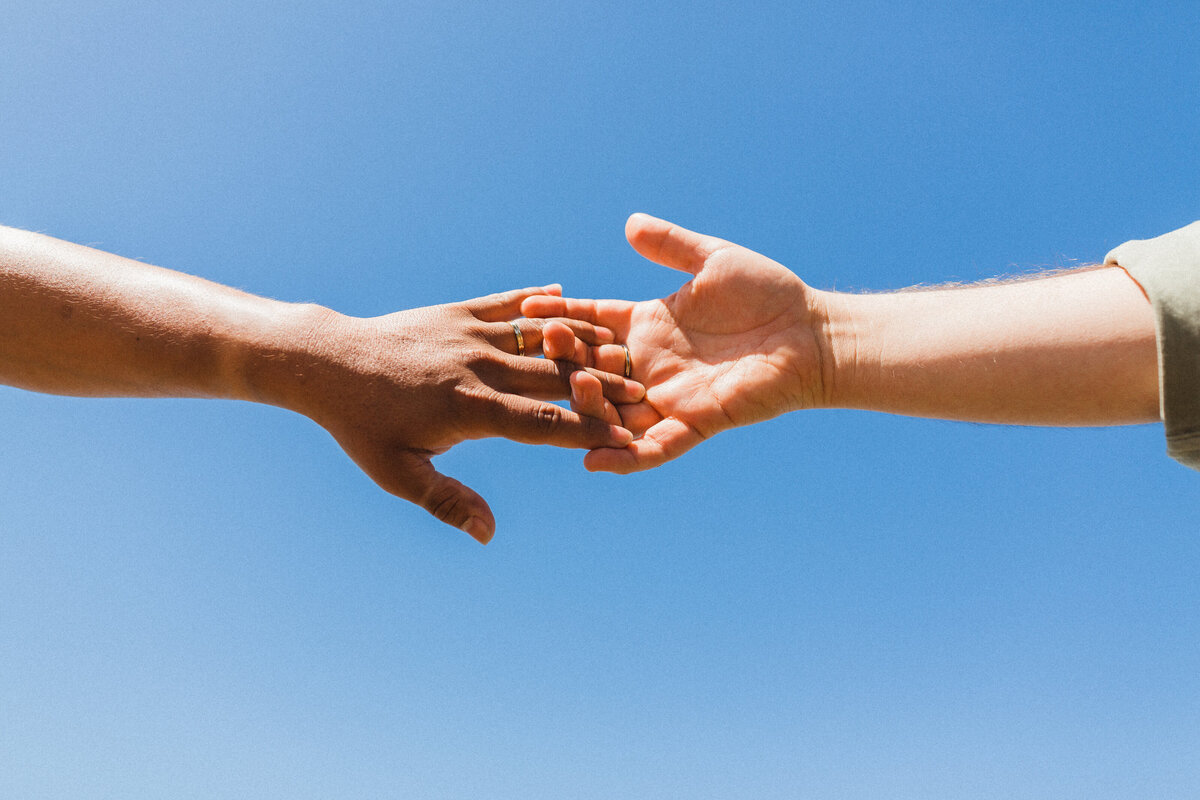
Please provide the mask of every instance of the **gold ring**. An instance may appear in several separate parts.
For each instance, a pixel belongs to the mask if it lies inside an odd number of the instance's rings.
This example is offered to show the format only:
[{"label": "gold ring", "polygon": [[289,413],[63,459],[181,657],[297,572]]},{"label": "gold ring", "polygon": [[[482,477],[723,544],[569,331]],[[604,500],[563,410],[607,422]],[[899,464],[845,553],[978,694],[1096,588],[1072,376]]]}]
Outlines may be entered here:
[{"label": "gold ring", "polygon": [[525,346],[522,332],[519,325],[516,321],[510,321],[516,339],[518,356],[525,356]]},{"label": "gold ring", "polygon": [[632,361],[629,349],[626,345],[622,345],[625,357],[624,368],[624,375],[626,378],[630,378],[632,374]]}]

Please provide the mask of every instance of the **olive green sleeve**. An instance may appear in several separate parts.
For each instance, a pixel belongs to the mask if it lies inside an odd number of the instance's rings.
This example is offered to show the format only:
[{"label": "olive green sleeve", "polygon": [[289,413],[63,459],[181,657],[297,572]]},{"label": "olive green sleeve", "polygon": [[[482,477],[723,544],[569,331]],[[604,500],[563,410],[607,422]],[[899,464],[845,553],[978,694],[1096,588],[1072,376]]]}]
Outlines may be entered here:
[{"label": "olive green sleeve", "polygon": [[1147,294],[1155,312],[1160,391],[1160,412],[1164,421],[1168,455],[1190,467],[1200,470],[1200,221],[1154,239],[1128,241],[1106,255],[1106,263],[1124,268]]}]

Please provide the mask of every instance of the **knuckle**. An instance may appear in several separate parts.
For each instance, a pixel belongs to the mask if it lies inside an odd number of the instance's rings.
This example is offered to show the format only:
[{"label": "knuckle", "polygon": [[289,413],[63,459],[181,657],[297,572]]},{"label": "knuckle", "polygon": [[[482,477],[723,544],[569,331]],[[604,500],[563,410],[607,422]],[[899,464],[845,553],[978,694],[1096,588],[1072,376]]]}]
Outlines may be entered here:
[{"label": "knuckle", "polygon": [[436,519],[449,524],[454,524],[463,520],[466,511],[461,494],[451,486],[442,486],[433,490],[426,499],[426,508]]},{"label": "knuckle", "polygon": [[478,385],[459,384],[455,388],[450,401],[455,417],[462,420],[478,420],[484,412],[492,403],[490,391]]},{"label": "knuckle", "polygon": [[436,314],[438,323],[449,328],[462,327],[475,319],[473,311],[472,300],[463,302],[448,303],[432,307]]},{"label": "knuckle", "polygon": [[590,369],[586,371],[595,378],[598,383],[592,384],[595,394],[600,397],[605,397],[619,399],[622,393],[618,391],[621,385],[614,378],[611,374],[595,369]]},{"label": "knuckle", "polygon": [[471,413],[487,405],[490,400],[486,387],[475,384],[457,384],[454,391],[454,402],[458,408]]},{"label": "knuckle", "polygon": [[461,355],[462,363],[474,372],[478,372],[481,368],[485,368],[494,361],[493,353],[481,347],[467,347]]},{"label": "knuckle", "polygon": [[550,404],[542,404],[533,412],[535,424],[538,430],[544,433],[549,433],[559,428],[563,424],[564,418],[563,411],[560,407]]},{"label": "knuckle", "polygon": [[494,323],[485,322],[473,317],[469,320],[464,320],[460,325],[460,336],[464,339],[472,341],[486,341],[494,330]]}]

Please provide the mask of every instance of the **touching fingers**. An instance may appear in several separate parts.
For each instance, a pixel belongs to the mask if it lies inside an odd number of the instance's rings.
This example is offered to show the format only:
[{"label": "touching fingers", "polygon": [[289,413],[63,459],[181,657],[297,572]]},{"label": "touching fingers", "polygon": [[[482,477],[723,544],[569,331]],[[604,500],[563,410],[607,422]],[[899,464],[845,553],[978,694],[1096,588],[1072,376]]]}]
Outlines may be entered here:
[{"label": "touching fingers", "polygon": [[624,345],[603,345],[592,349],[593,366],[600,371],[620,375],[625,375],[628,367],[630,378],[636,367],[630,351]]},{"label": "touching fingers", "polygon": [[554,320],[549,320],[543,330],[542,352],[547,359],[559,361],[568,361],[580,366],[592,366],[591,348],[581,340],[577,338],[571,329],[566,325]]},{"label": "touching fingers", "polygon": [[543,353],[547,359],[559,361],[568,361],[579,366],[590,367],[602,372],[629,377],[635,373],[635,360],[627,345],[619,344],[604,344],[589,346],[579,339],[565,326],[553,320],[544,329]]},{"label": "touching fingers", "polygon": [[521,313],[528,317],[566,317],[578,319],[597,324],[600,315],[596,300],[582,299],[571,299],[546,295],[539,295],[525,298],[520,306]]},{"label": "touching fingers", "polygon": [[589,449],[601,447],[623,447],[632,441],[632,434],[626,429],[594,418],[581,416],[575,412],[550,403],[510,394],[502,396],[488,415],[487,424],[488,434],[501,436],[528,444],[548,444],[563,447]]},{"label": "touching fingers", "polygon": [[606,471],[624,474],[651,469],[676,458],[702,441],[704,437],[693,427],[675,418],[665,418],[648,429],[642,437],[633,441],[629,446],[617,449],[611,448],[594,449],[585,456],[584,465],[590,471]]},{"label": "touching fingers", "polygon": [[[501,356],[494,374],[480,376],[493,388],[538,399],[566,399],[570,393],[570,375],[578,369],[573,364],[545,359],[520,358],[515,356]],[[588,368],[588,373],[594,376],[601,385],[603,394],[615,403],[637,403],[645,396],[645,388],[639,383],[621,376]]]},{"label": "touching fingers", "polygon": [[556,284],[546,286],[512,290],[465,301],[461,305],[466,308],[477,318],[486,322],[504,321],[520,315],[520,308],[523,301],[533,296],[556,296],[561,294],[561,286]]},{"label": "touching fingers", "polygon": [[523,316],[534,318],[549,318],[554,317],[580,320],[603,326],[613,331],[619,340],[627,337],[634,302],[619,300],[598,300],[566,298],[542,294],[528,297],[519,305]]},{"label": "touching fingers", "polygon": [[633,404],[621,404],[616,407],[620,420],[620,424],[632,432],[635,437],[641,436],[649,429],[663,419],[657,410],[646,401]]},{"label": "touching fingers", "polygon": [[622,419],[615,406],[604,397],[602,384],[596,376],[580,369],[571,375],[571,409],[582,415],[594,417],[615,425],[623,425]]},{"label": "touching fingers", "polygon": [[571,319],[550,320],[518,318],[513,320],[488,324],[486,336],[491,344],[507,353],[522,355],[537,356],[543,353],[545,329],[549,327],[559,337],[556,341],[562,341],[562,329],[566,330],[573,341],[577,340],[586,346],[594,346],[612,342],[615,336],[611,330],[588,322]]}]

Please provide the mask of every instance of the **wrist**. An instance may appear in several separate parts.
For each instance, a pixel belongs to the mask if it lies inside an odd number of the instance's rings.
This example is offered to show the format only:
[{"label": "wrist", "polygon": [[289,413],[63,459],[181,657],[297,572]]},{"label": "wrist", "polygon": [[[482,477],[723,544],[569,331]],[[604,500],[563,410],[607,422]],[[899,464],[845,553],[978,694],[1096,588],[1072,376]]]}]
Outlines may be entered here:
[{"label": "wrist", "polygon": [[817,349],[818,374],[814,377],[818,384],[812,392],[813,407],[828,408],[840,408],[853,407],[854,388],[861,369],[862,344],[856,322],[858,311],[855,295],[810,289],[810,332]]},{"label": "wrist", "polygon": [[326,330],[342,316],[331,310],[315,304],[301,304],[267,301],[268,303],[247,327],[245,335],[232,345],[227,361],[226,378],[230,397],[272,405],[309,415],[310,386],[322,361],[322,343]]}]

